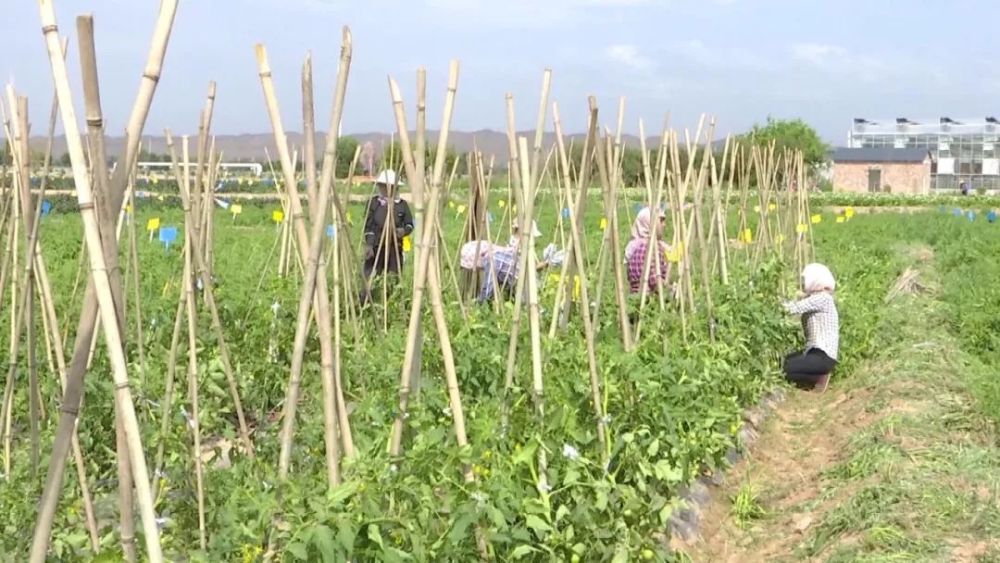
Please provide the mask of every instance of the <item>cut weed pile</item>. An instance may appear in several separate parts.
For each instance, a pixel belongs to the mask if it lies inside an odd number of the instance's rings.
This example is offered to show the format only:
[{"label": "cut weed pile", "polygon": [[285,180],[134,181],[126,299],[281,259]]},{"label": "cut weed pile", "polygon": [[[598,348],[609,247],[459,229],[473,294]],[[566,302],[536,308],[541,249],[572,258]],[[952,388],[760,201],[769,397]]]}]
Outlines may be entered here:
[{"label": "cut weed pile", "polygon": [[[847,376],[841,375],[827,394],[793,393],[768,424],[755,451],[731,472],[730,480],[708,513],[701,543],[687,548],[694,561],[996,561],[1000,556],[1000,474],[996,471],[1000,458],[993,422],[983,415],[968,389],[988,368],[964,350],[949,329],[947,308],[937,297],[937,278],[932,250],[923,246],[901,251],[905,267],[888,294],[878,328],[886,345]],[[748,489],[755,491],[756,519],[747,519],[740,503]]]}]

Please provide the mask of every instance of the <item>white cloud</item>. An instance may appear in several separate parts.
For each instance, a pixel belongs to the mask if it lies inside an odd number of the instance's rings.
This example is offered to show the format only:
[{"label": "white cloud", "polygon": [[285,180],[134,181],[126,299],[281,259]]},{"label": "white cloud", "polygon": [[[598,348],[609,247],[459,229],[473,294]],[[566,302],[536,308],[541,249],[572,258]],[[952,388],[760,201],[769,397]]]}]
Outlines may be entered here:
[{"label": "white cloud", "polygon": [[634,6],[650,4],[652,0],[583,0],[582,4],[597,6],[610,6],[614,7],[619,6]]},{"label": "white cloud", "polygon": [[635,45],[625,44],[617,44],[609,46],[605,50],[605,56],[612,61],[616,62],[636,70],[645,70],[649,69],[654,65],[653,60],[641,54]]},{"label": "white cloud", "polygon": [[794,59],[810,63],[819,66],[824,66],[835,63],[839,60],[844,60],[848,55],[847,50],[842,47],[834,45],[814,43],[798,43],[791,46],[792,55]]}]

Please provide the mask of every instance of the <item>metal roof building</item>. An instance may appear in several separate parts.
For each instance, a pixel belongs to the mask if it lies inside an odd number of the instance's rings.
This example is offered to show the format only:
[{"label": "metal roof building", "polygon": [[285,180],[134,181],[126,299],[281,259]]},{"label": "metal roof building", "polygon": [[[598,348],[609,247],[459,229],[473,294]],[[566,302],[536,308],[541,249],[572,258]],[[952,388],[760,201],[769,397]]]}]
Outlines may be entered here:
[{"label": "metal roof building", "polygon": [[928,120],[916,120],[900,117],[892,120],[874,120],[856,118],[848,135],[848,147],[856,149],[901,149],[920,148],[929,151],[931,156],[931,190],[957,190],[962,182],[969,182],[973,189],[1000,190],[1000,121],[993,117],[966,119],[954,119],[947,117]]}]

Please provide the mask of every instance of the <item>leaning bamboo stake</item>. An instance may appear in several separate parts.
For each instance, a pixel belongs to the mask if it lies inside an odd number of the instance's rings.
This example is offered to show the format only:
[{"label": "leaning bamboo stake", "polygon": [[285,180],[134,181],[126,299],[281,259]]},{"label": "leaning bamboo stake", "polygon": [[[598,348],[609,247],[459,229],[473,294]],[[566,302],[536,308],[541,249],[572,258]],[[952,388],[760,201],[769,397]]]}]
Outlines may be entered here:
[{"label": "leaning bamboo stake", "polygon": [[[126,329],[125,293],[119,265],[117,232],[112,232],[114,219],[120,210],[120,205],[113,205],[110,200],[103,127],[103,115],[100,98],[92,17],[82,16],[77,21],[81,58],[81,71],[83,78],[86,119],[88,126],[90,154],[94,171],[94,190],[98,213],[98,229],[102,239],[104,258],[112,266],[110,274],[112,296],[116,305],[115,311],[119,329],[124,336]],[[135,542],[135,528],[133,486],[134,473],[127,449],[126,429],[120,414],[120,408],[115,408],[115,425],[118,472],[118,488],[121,526],[120,537],[125,557],[128,561],[136,561],[137,549]],[[94,331],[88,366],[96,348],[98,333]],[[127,179],[131,164],[129,160],[121,166],[126,171],[121,177]],[[123,342],[122,355],[126,352]]]},{"label": "leaning bamboo stake", "polygon": [[[522,319],[522,308],[528,264],[523,245],[518,257],[518,274],[515,289],[513,317],[510,329],[511,334],[508,347],[507,368],[505,383],[505,395],[513,386],[516,355]],[[512,191],[516,194],[520,193],[518,209],[520,216],[516,219],[519,225],[519,231],[522,235],[532,229],[531,218],[524,215],[525,207],[524,194],[527,193],[534,197],[534,188],[527,192],[523,188],[525,182],[524,177],[525,163],[519,162],[526,157],[526,153],[518,156],[519,150],[514,141],[515,134],[514,125],[513,98],[508,94],[508,139],[511,156],[510,167],[518,166],[520,169],[517,175],[520,183],[512,187]],[[543,76],[540,98],[545,101],[540,105],[537,125],[543,132],[536,131],[535,140],[535,157],[527,169],[534,173],[537,167],[537,161],[540,157],[541,143],[544,131],[545,115],[551,84],[551,71],[547,69]],[[533,270],[530,275],[536,275]]]},{"label": "leaning bamboo stake", "polygon": [[[305,278],[299,301],[289,384],[286,396],[281,438],[281,449],[279,457],[279,479],[285,479],[289,469],[296,408],[299,396],[306,340],[308,332],[311,307],[319,294],[326,296],[325,285],[317,289],[318,272],[326,266],[321,259],[323,239],[332,186],[332,180],[321,182],[317,200],[312,201],[315,207],[307,249]],[[332,365],[328,364],[331,369],[330,377],[324,377],[324,412],[328,485],[331,490],[340,484],[339,451],[336,433],[336,416],[333,394]],[[344,28],[343,39],[333,124],[339,122],[350,64],[352,48],[349,30]],[[317,320],[318,324],[329,323],[320,310]],[[335,144],[336,134],[332,128],[329,137]]]},{"label": "leaning bamboo stake", "polygon": [[[425,249],[415,267],[410,315],[399,390],[399,407],[393,424],[389,447],[389,454],[396,459],[401,455],[402,447],[403,422],[406,417],[412,378],[411,372],[417,350],[416,338],[422,314],[423,299],[428,277],[428,270],[433,267],[430,261],[432,253],[428,250],[437,236],[435,228],[423,228],[421,245]],[[459,66],[457,60],[450,63],[448,88],[445,99],[443,118],[431,183],[431,189],[426,211],[427,223],[432,225],[436,218],[437,210],[441,202],[439,198],[448,136],[457,88]],[[408,135],[404,120],[397,113],[397,129],[400,133],[401,143],[404,148],[409,146]],[[415,166],[411,151],[403,148],[403,161],[409,177]],[[394,90],[393,96],[396,97],[398,90],[390,78],[390,88]]]},{"label": "leaning bamboo stake", "polygon": [[[201,246],[201,237],[191,209],[191,198],[186,185],[180,192],[186,220],[190,226],[191,234],[195,240],[190,247],[193,253],[194,263],[197,268],[197,276],[201,277],[204,298],[209,310],[212,329],[217,342],[219,357],[222,364],[238,421],[240,436],[249,457],[254,457],[254,448],[240,398],[238,384],[236,380],[222,328],[217,305],[214,294],[214,283],[209,274]],[[180,173],[172,138],[170,132],[166,130],[165,135],[175,174]],[[182,180],[178,180],[179,186]]]},{"label": "leaning bamboo stake", "polygon": [[[34,563],[40,563],[45,560],[54,516],[60,494],[65,463],[75,427],[83,390],[83,383],[86,367],[86,355],[89,349],[90,336],[95,330],[99,312],[99,297],[95,280],[90,279],[84,294],[73,357],[69,366],[58,428],[50,457],[49,469],[41,501],[33,539],[30,560]],[[126,147],[121,162],[130,162],[137,151],[143,128],[159,78],[177,6],[177,0],[162,0],[160,10],[140,87],[128,122]],[[120,206],[125,184],[124,178],[125,168],[120,166],[112,180],[109,197],[116,206]],[[75,169],[84,172],[81,150],[77,153],[80,168]],[[55,21],[53,16],[49,21],[54,29]],[[147,538],[147,542],[157,542],[155,538]],[[158,541],[154,553],[159,555]],[[44,8],[51,12],[53,8],[49,5]],[[83,246],[89,248],[86,238]],[[88,253],[88,261],[92,260]]]},{"label": "leaning bamboo stake", "polygon": [[[186,303],[186,294],[182,286],[180,292],[173,325],[170,348],[167,358],[164,396],[161,400],[160,418],[161,422],[154,465],[154,474],[155,480],[153,484],[154,498],[159,496],[161,481],[160,475],[163,469],[163,458],[170,424],[174,392],[176,368],[176,360]],[[184,275],[181,280],[187,280],[189,276]]]},{"label": "leaning bamboo stake", "polygon": [[187,416],[192,435],[192,455],[194,460],[200,548],[205,551],[207,544],[205,525],[205,511],[201,441],[198,380],[197,337],[197,318],[196,299],[194,293],[195,278],[192,257],[192,247],[200,243],[194,235],[190,206],[190,196],[184,196],[186,217],[185,236],[183,286],[182,290],[186,307],[188,342],[188,390],[191,413]]},{"label": "leaning bamboo stake", "polygon": [[[589,306],[582,306],[581,315],[583,321],[593,406],[595,413],[598,440],[602,448],[602,459],[606,462],[610,453],[609,446],[606,436],[606,428],[607,420],[603,409],[595,346],[595,332],[591,317]],[[572,199],[571,193],[572,183],[569,171],[569,161],[566,151],[561,126],[558,115],[558,107],[554,102],[553,107],[553,113],[556,141],[563,174],[563,188],[567,202]],[[582,253],[575,251],[574,256],[581,280],[580,285],[580,293],[581,301],[585,304],[589,303],[588,286],[588,281]],[[572,210],[569,215],[571,242],[573,248],[580,248],[581,231],[578,218]],[[581,186],[581,194],[585,188]]]},{"label": "leaning bamboo stake", "polygon": [[[321,371],[324,388],[337,404],[334,410],[324,396],[325,435],[329,438],[330,429],[338,426],[345,458],[353,456],[354,450],[339,374],[333,372],[334,354],[331,348],[332,340],[326,277],[325,261],[319,259],[321,252],[316,257],[318,267],[314,284],[323,289],[305,294],[315,300],[321,356]],[[287,140],[281,120],[266,52],[263,45],[258,44],[256,50],[258,69],[288,192],[295,232],[298,243],[298,255],[304,265],[309,263],[311,246],[294,177],[294,170],[288,152]],[[336,133],[339,129],[351,53],[351,40],[349,28],[344,27],[341,59],[330,129],[327,138],[319,190],[332,189],[336,154]],[[292,433],[297,405],[298,389],[291,376],[283,416],[281,452],[279,456],[279,474],[283,477],[287,472],[290,461]],[[327,443],[328,479],[333,478],[333,471],[340,471],[329,464],[338,455],[331,444]],[[330,420],[330,416],[337,416],[337,421]],[[313,227],[322,229],[323,224]],[[328,182],[330,187],[324,187]]]},{"label": "leaning bamboo stake", "polygon": [[[660,239],[658,223],[658,214],[660,213],[664,186],[662,168],[654,197],[652,187],[652,173],[645,141],[645,134],[642,119],[639,123],[641,149],[648,204],[650,211],[651,221],[655,221],[646,242],[646,250],[640,282],[640,301],[634,336],[634,344],[638,344],[640,340],[643,316],[645,308],[648,291],[650,268],[655,268],[658,281],[662,261],[667,259],[660,250]],[[669,132],[665,128],[663,134],[663,140],[661,141],[660,164],[663,163],[663,148]],[[661,313],[663,309],[663,292],[662,283],[658,282],[657,289],[660,299]],[[666,275],[668,281],[670,273],[668,268]]]},{"label": "leaning bamboo stake", "polygon": [[[116,401],[124,428],[125,434],[144,531],[148,558],[154,562],[162,561],[162,555],[139,427],[131,396],[121,331],[101,240],[91,187],[85,164],[65,63],[62,58],[54,10],[50,0],[39,0],[42,23],[69,151],[71,158],[81,215],[83,220],[101,319],[114,379]],[[42,551],[33,557],[43,557]]]},{"label": "leaning bamboo stake", "polygon": [[[535,262],[534,233],[531,228],[521,231],[521,241],[519,245],[524,258],[521,262],[526,264],[519,278],[526,278],[528,294],[528,310],[531,345],[532,394],[535,405],[539,435],[544,435],[545,420],[544,385],[542,367],[537,282],[537,276],[534,271]],[[524,204],[522,225],[529,225],[533,214],[535,188],[532,183],[532,174],[528,164],[528,155],[527,140],[523,137],[519,137],[519,148],[523,197]],[[548,498],[547,454],[545,447],[539,447],[538,453],[537,490],[544,499]]]}]

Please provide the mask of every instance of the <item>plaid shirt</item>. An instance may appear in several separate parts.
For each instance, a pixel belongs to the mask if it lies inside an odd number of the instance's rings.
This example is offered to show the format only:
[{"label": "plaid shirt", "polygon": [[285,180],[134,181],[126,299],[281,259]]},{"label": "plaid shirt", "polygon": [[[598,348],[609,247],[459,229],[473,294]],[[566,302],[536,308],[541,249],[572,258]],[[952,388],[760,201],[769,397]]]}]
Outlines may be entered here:
[{"label": "plaid shirt", "polygon": [[497,284],[503,289],[510,290],[514,288],[518,276],[519,260],[517,249],[513,246],[492,251],[492,262],[487,255],[483,261],[484,277],[478,299],[479,304],[485,302],[493,298],[495,290],[494,283],[494,276]]},{"label": "plaid shirt", "polygon": [[[627,260],[628,278],[631,293],[638,293],[641,288],[641,281],[645,264],[648,242],[643,240],[636,242],[630,258]],[[659,271],[657,271],[656,256],[651,256],[650,261],[648,281],[648,290],[655,293],[659,285],[666,283],[669,277],[670,267],[665,255],[661,254],[659,261]]]},{"label": "plaid shirt", "polygon": [[807,351],[814,348],[822,351],[834,360],[838,360],[839,346],[839,315],[835,303],[833,295],[828,292],[819,292],[796,302],[787,302],[783,305],[789,314],[801,315],[803,328],[807,340],[806,347]]}]

